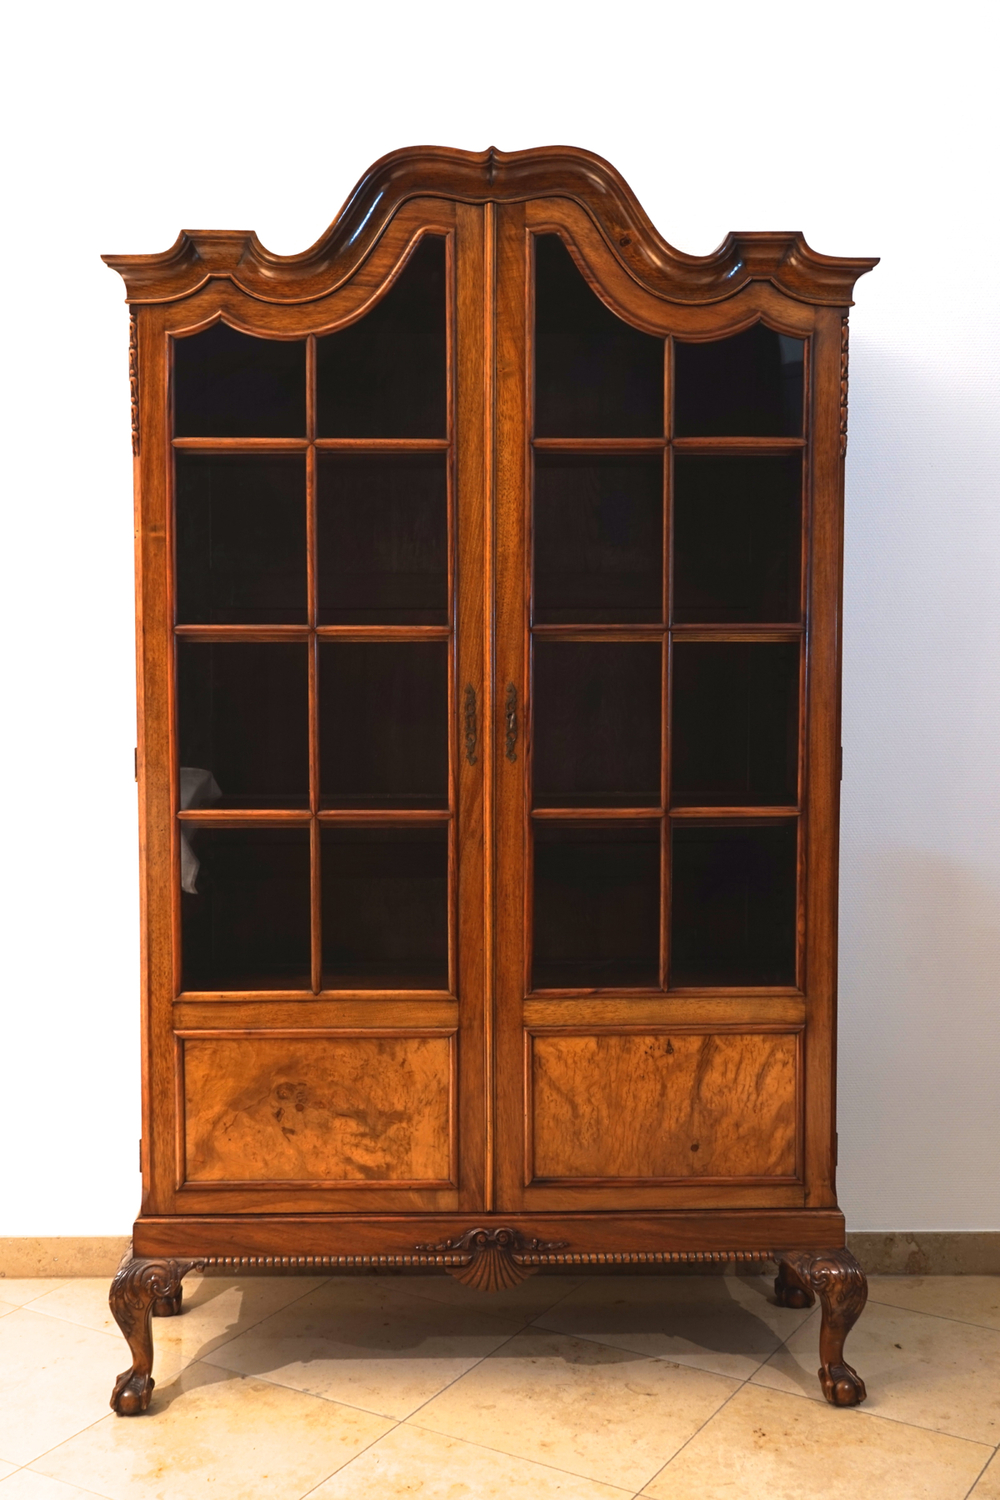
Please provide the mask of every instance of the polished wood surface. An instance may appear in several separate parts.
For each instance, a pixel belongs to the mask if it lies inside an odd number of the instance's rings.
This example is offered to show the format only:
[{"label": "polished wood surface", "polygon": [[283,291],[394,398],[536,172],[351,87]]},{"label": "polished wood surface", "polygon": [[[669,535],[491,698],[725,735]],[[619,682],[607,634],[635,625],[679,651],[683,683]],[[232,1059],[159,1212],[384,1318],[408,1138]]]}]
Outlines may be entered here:
[{"label": "polished wood surface", "polygon": [[[367,172],[326,234],[300,256],[272,256],[250,232],[187,232],[163,255],[104,257],[124,277],[132,310],[131,376],[135,461],[143,1015],[143,1201],[135,1239],[140,1256],[398,1257],[481,1231],[496,1276],[515,1241],[565,1245],[559,1259],[837,1250],[844,1242],[835,1189],[835,1025],[841,558],[847,314],[855,280],[876,261],[819,256],[799,234],[732,234],[711,256],[684,256],[660,237],[616,171],[590,152],[550,147],[514,153],[418,148],[391,153]],[[175,465],[208,462],[303,465],[306,600],[299,616],[178,615]],[[179,805],[178,661],[190,650],[240,651],[249,646],[307,654],[302,805],[254,791],[220,805]],[[447,471],[447,562],[439,620],[324,616],[322,514],[327,464],[442,463]],[[673,617],[675,464],[802,463],[801,517],[790,564],[802,611]],[[562,463],[656,465],[663,602],[625,619],[609,594],[599,616],[536,613],[537,474]],[[742,650],[736,664],[771,646],[798,661],[797,698],[786,714],[794,741],[777,802],[672,795],[673,651]],[[381,317],[431,242],[444,250],[443,424],[425,435],[329,436],[329,338],[362,336],[369,316]],[[647,368],[659,343],[663,423],[537,431],[536,261],[542,236],[594,315]],[[672,847],[713,890],[709,861],[729,846],[752,861],[787,859],[794,905],[755,916],[791,944],[786,966],[715,967],[700,949],[674,972],[671,954]],[[219,879],[258,882],[255,911],[276,912],[267,840],[302,840],[306,902],[301,953],[242,972],[232,957],[256,935],[219,904],[207,943],[231,943],[229,962],[184,973],[193,899],[181,891],[181,862],[201,836],[203,853],[232,848]],[[176,351],[219,326],[282,345],[303,404],[268,432],[173,426]],[[692,347],[742,336],[795,350],[804,398],[790,428],[673,428],[677,388]],[[387,731],[379,697],[323,672],[352,649],[440,651],[448,666],[433,741]],[[143,1361],[144,1309],[184,1272],[125,1275],[118,1296]],[[555,588],[572,560],[593,579],[603,492],[596,480],[586,523],[556,548]],[[596,674],[617,687],[616,708],[574,738],[566,725],[586,722]],[[741,955],[736,907],[753,899],[753,877],[714,918]],[[341,849],[367,850],[363,890],[334,864]],[[424,756],[424,780],[401,799],[387,779]],[[143,1409],[142,1371],[118,1396],[118,1410]],[[387,968],[370,949],[379,930],[394,958]],[[828,1400],[850,1394],[847,1377],[830,1375]],[[590,945],[575,970],[565,964],[572,943]],[[564,690],[556,722],[546,681]],[[446,891],[436,895],[438,838]],[[441,951],[427,947],[440,911]]]},{"label": "polished wood surface", "polygon": [[526,1180],[607,1180],[697,1178],[796,1178],[798,1040],[795,1035],[730,1033],[707,1035],[650,1032],[582,1034],[528,1032],[527,1068],[531,1130],[526,1159]]},{"label": "polished wood surface", "polygon": [[452,1174],[452,1037],[427,1035],[263,1035],[183,1035],[185,1182],[338,1182],[450,1185]]}]

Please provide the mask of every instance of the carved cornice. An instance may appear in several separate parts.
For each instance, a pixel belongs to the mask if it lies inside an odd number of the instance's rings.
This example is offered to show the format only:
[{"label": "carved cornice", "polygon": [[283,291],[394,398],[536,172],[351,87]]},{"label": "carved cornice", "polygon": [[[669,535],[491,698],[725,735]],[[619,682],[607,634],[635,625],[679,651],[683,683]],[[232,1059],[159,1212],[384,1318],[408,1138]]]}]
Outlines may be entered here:
[{"label": "carved cornice", "polygon": [[828,257],[811,250],[801,233],[731,233],[713,254],[695,257],[674,249],[658,234],[625,181],[609,163],[585,150],[556,146],[509,153],[492,148],[480,153],[441,147],[405,148],[381,158],[362,178],[325,234],[309,250],[286,257],[269,252],[252,231],[183,231],[169,251],[152,255],[107,255],[102,258],[125,278],[129,302],[165,302],[188,296],[212,278],[227,278],[255,299],[279,303],[306,302],[328,294],[348,279],[366,258],[399,206],[416,197],[433,197],[468,203],[513,202],[557,197],[572,199],[586,210],[637,282],[670,303],[699,304],[721,301],[755,280],[769,281],[791,298],[814,304],[849,306],[856,279],[877,264],[877,258]]}]

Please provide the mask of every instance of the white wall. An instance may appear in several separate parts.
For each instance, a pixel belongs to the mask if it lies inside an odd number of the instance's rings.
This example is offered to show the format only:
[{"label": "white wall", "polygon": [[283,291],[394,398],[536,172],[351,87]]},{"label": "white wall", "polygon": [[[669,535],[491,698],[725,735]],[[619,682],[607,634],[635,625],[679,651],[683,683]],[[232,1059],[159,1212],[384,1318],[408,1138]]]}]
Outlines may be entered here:
[{"label": "white wall", "polygon": [[959,0],[933,12],[886,4],[572,6],[545,0],[474,9],[465,4],[231,6],[208,0],[187,9],[141,4],[19,6],[7,34],[5,200],[12,211],[4,241],[2,607],[5,827],[0,1234],[122,1233],[137,1207],[138,1057],[130,444],[123,286],[98,253],[166,249],[181,226],[256,228],[269,249],[296,252],[317,238],[364,169],[386,149],[422,142],[510,149],[558,142],[589,147],[617,165],[665,236],[684,251],[710,251],[729,229],[802,228],[819,251],[884,257],[860,285],[853,319],[846,578],[845,727],[840,1123],[842,1200],[853,1229],[1000,1228],[1000,996],[1000,496],[998,488],[995,84],[985,8]]}]

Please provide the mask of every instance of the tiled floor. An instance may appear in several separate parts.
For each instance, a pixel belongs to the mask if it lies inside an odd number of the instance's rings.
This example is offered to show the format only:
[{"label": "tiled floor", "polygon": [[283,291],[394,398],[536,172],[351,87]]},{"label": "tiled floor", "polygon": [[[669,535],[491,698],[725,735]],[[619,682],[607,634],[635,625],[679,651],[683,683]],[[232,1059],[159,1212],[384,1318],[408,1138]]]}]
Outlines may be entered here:
[{"label": "tiled floor", "polygon": [[512,1291],[484,1297],[447,1278],[199,1278],[185,1281],[186,1314],[155,1321],[157,1387],[147,1416],[122,1420],[106,1408],[111,1386],[128,1355],[107,1310],[107,1280],[0,1281],[0,1500],[362,1500],[714,1500],[1000,1500],[1000,1277],[873,1278],[869,1305],[847,1348],[868,1384],[869,1400],[860,1410],[833,1410],[823,1402],[816,1377],[818,1313],[775,1307],[768,1279],[725,1276],[533,1278]]}]

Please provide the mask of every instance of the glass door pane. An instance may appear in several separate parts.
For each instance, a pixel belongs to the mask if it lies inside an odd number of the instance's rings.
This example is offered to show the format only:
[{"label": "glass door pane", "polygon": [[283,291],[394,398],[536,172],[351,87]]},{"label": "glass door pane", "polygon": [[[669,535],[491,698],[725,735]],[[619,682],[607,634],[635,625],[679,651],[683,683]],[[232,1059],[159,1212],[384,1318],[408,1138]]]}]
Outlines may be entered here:
[{"label": "glass door pane", "polygon": [[[613,313],[588,284],[562,238],[549,234],[534,239],[534,445],[531,504],[529,752],[531,844],[528,856],[530,947],[527,981],[532,990],[654,989],[660,984],[661,829],[664,699],[664,445],[650,451],[650,437],[664,444],[664,339],[635,328]],[[637,819],[639,809],[650,809],[653,818]]]},{"label": "glass door pane", "polygon": [[421,237],[391,285],[362,318],[334,332],[292,340],[253,336],[221,324],[175,341],[173,357],[177,782],[183,987],[212,989],[449,989],[453,889],[451,681],[454,668],[449,372],[449,249],[442,233]]}]

